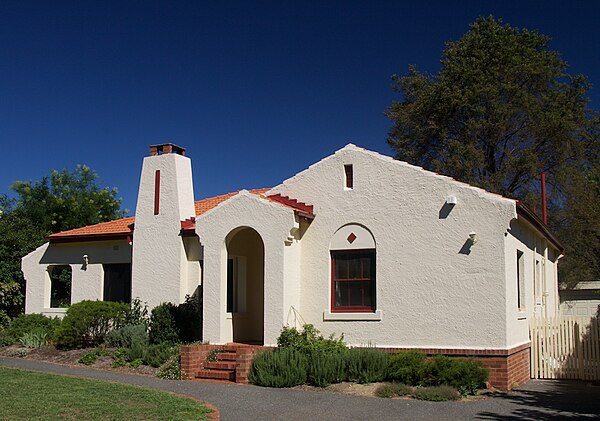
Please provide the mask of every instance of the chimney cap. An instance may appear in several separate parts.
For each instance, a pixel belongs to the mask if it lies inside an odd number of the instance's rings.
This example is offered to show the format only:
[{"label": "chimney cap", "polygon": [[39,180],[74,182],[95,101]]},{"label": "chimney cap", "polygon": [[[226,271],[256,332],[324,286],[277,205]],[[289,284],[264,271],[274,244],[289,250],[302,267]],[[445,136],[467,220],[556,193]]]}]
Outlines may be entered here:
[{"label": "chimney cap", "polygon": [[153,156],[163,154],[175,153],[180,155],[185,156],[186,149],[172,143],[164,143],[160,144],[150,145],[150,155]]}]

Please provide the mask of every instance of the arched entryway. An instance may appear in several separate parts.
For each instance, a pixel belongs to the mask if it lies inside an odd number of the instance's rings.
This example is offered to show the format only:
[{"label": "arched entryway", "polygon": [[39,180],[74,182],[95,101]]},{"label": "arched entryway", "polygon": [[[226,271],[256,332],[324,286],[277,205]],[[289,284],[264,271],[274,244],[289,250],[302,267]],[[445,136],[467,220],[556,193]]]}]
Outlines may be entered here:
[{"label": "arched entryway", "polygon": [[263,345],[264,340],[264,246],[262,238],[254,229],[247,227],[240,227],[229,233],[226,240],[227,250],[227,311],[231,316],[233,331],[233,342]]}]

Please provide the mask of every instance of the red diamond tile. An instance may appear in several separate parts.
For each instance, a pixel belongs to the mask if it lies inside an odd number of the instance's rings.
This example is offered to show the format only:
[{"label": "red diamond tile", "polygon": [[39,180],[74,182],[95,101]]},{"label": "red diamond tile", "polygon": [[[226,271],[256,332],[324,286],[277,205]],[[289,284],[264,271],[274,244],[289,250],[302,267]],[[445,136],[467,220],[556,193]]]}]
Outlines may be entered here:
[{"label": "red diamond tile", "polygon": [[350,234],[347,238],[348,242],[352,244],[356,239],[357,237],[354,233],[350,233]]}]

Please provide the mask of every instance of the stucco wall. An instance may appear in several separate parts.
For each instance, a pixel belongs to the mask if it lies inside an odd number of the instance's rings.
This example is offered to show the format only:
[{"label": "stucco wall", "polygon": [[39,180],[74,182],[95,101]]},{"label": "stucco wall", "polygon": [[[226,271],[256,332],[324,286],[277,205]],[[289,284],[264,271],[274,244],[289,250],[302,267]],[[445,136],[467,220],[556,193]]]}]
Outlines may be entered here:
[{"label": "stucco wall", "polygon": [[[399,347],[505,348],[509,346],[506,329],[506,300],[504,235],[516,213],[514,202],[393,159],[349,145],[274,188],[268,193],[280,193],[314,205],[316,217],[302,238],[301,261],[300,313],[307,322],[312,323],[325,334],[343,332],[348,344]],[[330,320],[336,318],[329,313],[331,288],[329,247],[332,236],[342,226],[351,223],[361,224],[372,232],[377,246],[377,310],[382,314],[369,321]],[[344,164],[353,164],[354,189],[344,188]],[[448,196],[456,196],[458,203],[454,206],[444,205]],[[477,243],[470,247],[468,239],[471,232],[477,232]]]},{"label": "stucco wall", "polygon": [[[557,261],[558,253],[526,222],[518,219],[513,221],[505,240],[506,266],[506,291],[507,299],[506,314],[508,338],[509,345],[516,346],[529,341],[529,321],[534,314],[555,317],[558,313],[558,304],[557,300],[558,292]],[[523,268],[524,302],[521,309],[518,309],[517,289],[517,250],[523,253]],[[536,295],[534,284],[539,275],[539,290]],[[540,274],[536,273],[536,261],[540,263]]]},{"label": "stucco wall", "polygon": [[[184,299],[189,292],[188,261],[180,233],[182,220],[195,216],[192,180],[191,162],[189,158],[174,153],[146,157],[144,158],[140,183],[133,240],[134,244],[132,267],[132,297],[143,297],[150,309],[163,302],[181,303]],[[160,169],[160,212],[154,215],[155,189],[155,172]]]},{"label": "stucco wall", "polygon": [[[240,227],[249,227],[255,230],[263,240],[264,248],[264,344],[273,345],[284,323],[284,315],[290,309],[284,308],[284,292],[289,289],[288,284],[298,278],[284,276],[286,246],[293,229],[298,227],[295,216],[292,210],[244,191],[237,195],[196,219],[196,230],[204,250],[203,271],[203,297],[204,339],[213,343],[222,343],[231,342],[233,338],[232,324],[226,313],[227,251],[225,241],[229,233]],[[290,270],[297,270],[300,266],[299,262],[292,263],[288,261]]]},{"label": "stucco wall", "polygon": [[[87,300],[102,300],[104,283],[102,264],[119,263],[131,263],[131,246],[124,240],[119,241],[107,241],[51,244],[46,243],[22,259],[22,268],[27,285],[26,292],[25,310],[26,314],[35,313],[42,313],[48,315],[63,315],[66,309],[58,309],[50,308],[50,280],[47,270],[50,265],[71,265],[72,275],[71,303]],[[83,264],[83,254],[88,254],[88,266]]]}]

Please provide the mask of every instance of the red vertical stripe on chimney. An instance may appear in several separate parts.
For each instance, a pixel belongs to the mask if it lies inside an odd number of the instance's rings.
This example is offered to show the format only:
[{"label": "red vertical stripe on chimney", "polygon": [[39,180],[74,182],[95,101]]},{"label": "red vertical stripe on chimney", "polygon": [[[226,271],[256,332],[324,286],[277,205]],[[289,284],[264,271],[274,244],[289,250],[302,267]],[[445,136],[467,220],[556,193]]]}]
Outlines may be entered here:
[{"label": "red vertical stripe on chimney", "polygon": [[155,175],[155,185],[154,206],[154,215],[158,215],[159,214],[160,206],[160,170],[156,170]]},{"label": "red vertical stripe on chimney", "polygon": [[541,184],[542,206],[542,219],[544,224],[547,224],[547,209],[546,200],[547,202],[546,195],[546,179],[545,174],[543,171],[541,174]]}]

